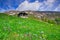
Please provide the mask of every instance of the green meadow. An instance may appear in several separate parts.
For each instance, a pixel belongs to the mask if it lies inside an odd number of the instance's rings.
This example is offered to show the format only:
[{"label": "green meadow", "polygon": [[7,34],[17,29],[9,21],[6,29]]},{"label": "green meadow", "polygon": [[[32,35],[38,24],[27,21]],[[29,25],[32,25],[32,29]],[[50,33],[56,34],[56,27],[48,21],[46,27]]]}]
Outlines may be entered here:
[{"label": "green meadow", "polygon": [[6,14],[2,14],[1,12],[0,17],[0,40],[60,40],[60,25],[53,24],[45,22],[33,17],[33,16],[26,18],[22,18],[15,16],[11,16]]}]

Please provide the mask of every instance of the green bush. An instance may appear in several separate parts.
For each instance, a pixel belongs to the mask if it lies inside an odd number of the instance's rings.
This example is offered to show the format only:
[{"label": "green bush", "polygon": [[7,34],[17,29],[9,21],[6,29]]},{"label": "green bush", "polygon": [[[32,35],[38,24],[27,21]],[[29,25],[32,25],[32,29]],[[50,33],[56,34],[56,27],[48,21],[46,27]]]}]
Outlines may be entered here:
[{"label": "green bush", "polygon": [[60,24],[60,18],[56,18],[55,21],[57,24]]},{"label": "green bush", "polygon": [[55,21],[53,20],[48,20],[48,24],[49,23],[55,24]]},{"label": "green bush", "polygon": [[56,23],[55,20],[53,20],[49,19],[45,17],[41,20],[43,21],[54,24]]}]

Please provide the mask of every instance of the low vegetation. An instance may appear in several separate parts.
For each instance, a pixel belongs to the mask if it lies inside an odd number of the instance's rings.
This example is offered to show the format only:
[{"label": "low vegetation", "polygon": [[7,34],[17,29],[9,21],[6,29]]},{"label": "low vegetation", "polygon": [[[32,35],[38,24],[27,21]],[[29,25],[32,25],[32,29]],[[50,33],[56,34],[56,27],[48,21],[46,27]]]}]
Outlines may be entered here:
[{"label": "low vegetation", "polygon": [[28,18],[22,18],[15,16],[11,16],[4,14],[1,13],[0,16],[0,40],[60,40],[60,25],[58,25],[46,22],[39,20],[36,18],[32,16]]}]

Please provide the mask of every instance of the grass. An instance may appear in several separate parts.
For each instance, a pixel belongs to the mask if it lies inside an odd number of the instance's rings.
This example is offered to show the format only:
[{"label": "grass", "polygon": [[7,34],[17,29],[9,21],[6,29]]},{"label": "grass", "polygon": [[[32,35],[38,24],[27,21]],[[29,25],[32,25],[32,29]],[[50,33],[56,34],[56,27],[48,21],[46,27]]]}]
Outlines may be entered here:
[{"label": "grass", "polygon": [[4,14],[1,13],[0,16],[0,40],[60,40],[60,25],[57,25],[45,22],[37,20],[37,17],[36,19],[33,17],[26,18],[22,18],[14,16],[11,16]]}]

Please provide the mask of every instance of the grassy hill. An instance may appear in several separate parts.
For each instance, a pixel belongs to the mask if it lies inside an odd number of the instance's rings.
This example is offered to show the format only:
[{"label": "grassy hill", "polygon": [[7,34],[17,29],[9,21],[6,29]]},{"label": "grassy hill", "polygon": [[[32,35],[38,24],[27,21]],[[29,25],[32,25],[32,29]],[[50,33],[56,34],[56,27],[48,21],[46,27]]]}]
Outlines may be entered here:
[{"label": "grassy hill", "polygon": [[32,16],[28,18],[22,18],[14,16],[11,16],[4,14],[1,13],[0,16],[0,40],[60,40],[60,25],[57,25],[45,22],[41,21],[36,18],[32,17]]}]

